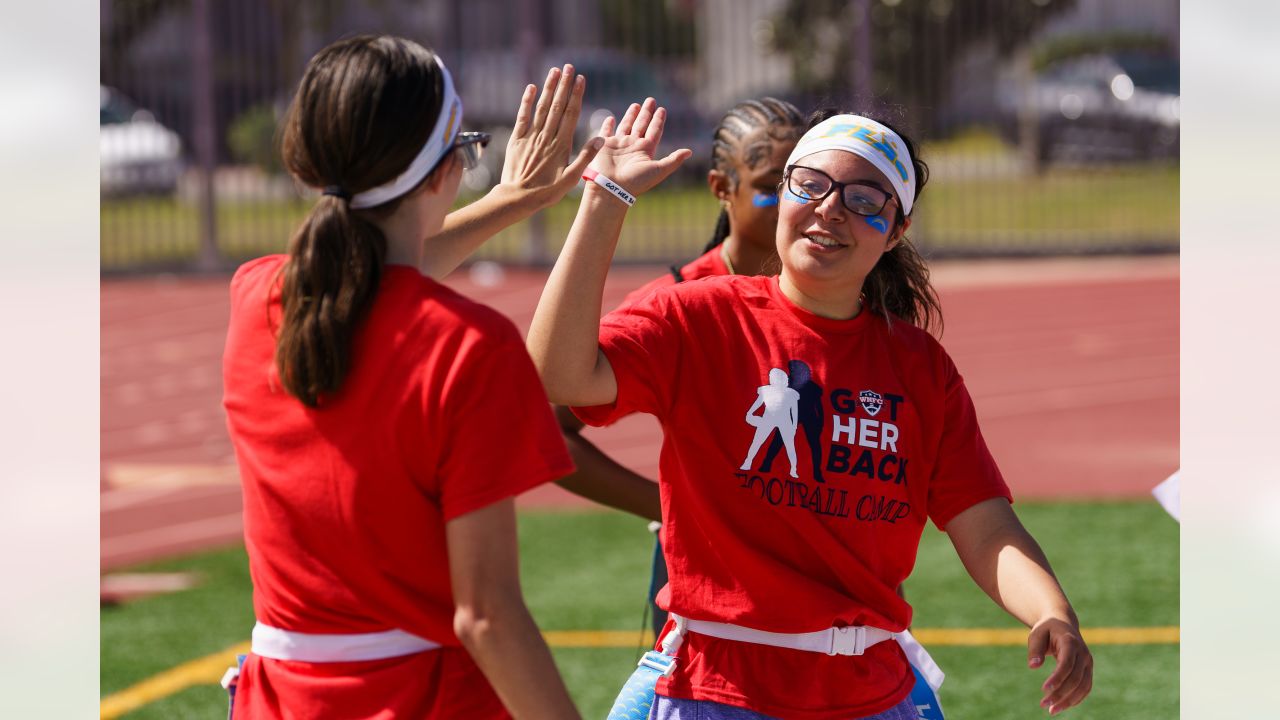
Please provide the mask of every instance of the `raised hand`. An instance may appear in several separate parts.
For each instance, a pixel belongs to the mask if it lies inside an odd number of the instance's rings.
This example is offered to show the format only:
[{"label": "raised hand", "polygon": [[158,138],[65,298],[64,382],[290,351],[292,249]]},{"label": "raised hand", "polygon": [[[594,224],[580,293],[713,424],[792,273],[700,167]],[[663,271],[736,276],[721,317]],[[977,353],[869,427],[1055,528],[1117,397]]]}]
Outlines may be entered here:
[{"label": "raised hand", "polygon": [[523,93],[512,133],[508,142],[500,183],[523,193],[532,202],[541,207],[547,207],[559,201],[577,182],[589,163],[604,143],[600,138],[593,138],[584,145],[571,165],[567,166],[580,113],[585,89],[585,76],[576,75],[571,63],[562,68],[550,68],[539,97],[535,85],[529,84]]},{"label": "raised hand", "polygon": [[615,127],[615,120],[611,117],[605,120],[600,133],[605,140],[604,147],[591,163],[592,167],[634,195],[639,195],[655,186],[675,171],[693,153],[687,148],[677,149],[663,158],[655,159],[655,155],[662,136],[666,118],[666,110],[658,106],[654,98],[647,98],[643,104],[632,104]]}]

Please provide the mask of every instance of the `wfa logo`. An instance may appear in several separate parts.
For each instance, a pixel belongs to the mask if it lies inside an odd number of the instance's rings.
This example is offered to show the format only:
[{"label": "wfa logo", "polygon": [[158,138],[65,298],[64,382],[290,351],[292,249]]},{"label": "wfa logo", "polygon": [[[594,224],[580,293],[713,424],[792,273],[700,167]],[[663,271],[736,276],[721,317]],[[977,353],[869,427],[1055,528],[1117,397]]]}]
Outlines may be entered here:
[{"label": "wfa logo", "polygon": [[876,416],[880,411],[885,403],[882,395],[870,390],[865,390],[860,392],[859,397],[859,401],[863,409],[871,416]]}]

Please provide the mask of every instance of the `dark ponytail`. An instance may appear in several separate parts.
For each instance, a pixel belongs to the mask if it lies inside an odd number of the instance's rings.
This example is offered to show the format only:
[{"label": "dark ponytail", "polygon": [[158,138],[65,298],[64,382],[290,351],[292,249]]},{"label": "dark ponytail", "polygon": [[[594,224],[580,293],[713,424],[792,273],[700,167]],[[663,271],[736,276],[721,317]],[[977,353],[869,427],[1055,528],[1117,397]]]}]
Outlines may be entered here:
[{"label": "dark ponytail", "polygon": [[[772,140],[795,143],[805,131],[805,119],[801,111],[789,102],[770,97],[742,101],[733,107],[722,117],[713,134],[712,157],[712,168],[724,173],[735,187],[739,180],[736,170],[741,141],[744,136],[761,127],[766,128],[768,134]],[[704,253],[722,244],[731,232],[730,219],[726,210],[722,208],[712,237],[704,249]]]},{"label": "dark ponytail", "polygon": [[327,46],[310,61],[285,119],[282,150],[285,165],[299,181],[325,191],[293,236],[281,283],[282,320],[276,346],[276,364],[283,387],[309,407],[320,406],[323,395],[338,392],[351,366],[353,338],[378,291],[387,252],[387,239],[369,218],[389,215],[410,192],[374,208],[356,211],[349,206],[351,196],[391,181],[407,168],[426,141],[442,104],[443,78],[431,52],[411,41],[387,36],[359,36]]},{"label": "dark ponytail", "polygon": [[[943,328],[942,309],[930,280],[930,272],[926,261],[907,236],[903,234],[894,248],[883,254],[864,281],[863,292],[871,309],[891,324],[893,315],[940,336]],[[825,108],[810,115],[810,128],[837,114],[855,114],[872,119],[890,128],[903,140],[912,159],[916,180],[913,208],[929,178],[929,168],[919,155],[918,148],[911,138],[885,119],[890,112],[885,110],[873,113]],[[899,203],[892,232],[897,232],[906,220]],[[901,111],[893,115],[900,123]]]}]

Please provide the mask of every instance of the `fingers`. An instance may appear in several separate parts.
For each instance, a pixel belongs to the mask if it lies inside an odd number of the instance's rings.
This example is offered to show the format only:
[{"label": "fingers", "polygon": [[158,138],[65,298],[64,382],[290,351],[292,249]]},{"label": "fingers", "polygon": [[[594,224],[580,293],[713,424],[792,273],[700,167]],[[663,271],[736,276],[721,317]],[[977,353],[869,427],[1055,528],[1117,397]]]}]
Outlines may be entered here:
[{"label": "fingers", "polygon": [[658,107],[655,112],[644,133],[644,138],[656,147],[660,142],[665,125],[667,114],[665,108]]},{"label": "fingers", "polygon": [[1041,667],[1044,662],[1045,655],[1048,649],[1049,637],[1049,632],[1047,627],[1043,626],[1037,626],[1030,631],[1028,638],[1028,668],[1035,669]]},{"label": "fingers", "polygon": [[1071,669],[1057,685],[1047,686],[1047,693],[1040,703],[1042,707],[1048,709],[1051,715],[1064,711],[1083,700],[1091,687],[1092,676],[1090,672],[1086,672],[1086,665],[1078,656],[1070,663]]},{"label": "fingers", "polygon": [[631,134],[640,137],[644,137],[647,129],[656,111],[656,102],[653,97],[649,97],[641,104],[639,112],[635,119],[634,124],[627,134]]},{"label": "fingers", "polygon": [[598,135],[603,138],[607,138],[612,137],[615,132],[617,121],[612,115],[606,117],[603,121]]},{"label": "fingers", "polygon": [[561,68],[551,68],[549,71],[539,96],[534,116],[530,128],[533,133],[541,131],[546,122],[554,92],[560,82]]},{"label": "fingers", "polygon": [[1042,623],[1033,628],[1028,637],[1028,666],[1032,669],[1042,667],[1046,656],[1053,656],[1056,660],[1054,669],[1042,685],[1043,696],[1040,705],[1054,715],[1078,704],[1088,695],[1092,688],[1093,658],[1082,637],[1076,631],[1065,628],[1063,623]]},{"label": "fingers", "polygon": [[554,138],[558,136],[564,117],[565,111],[575,90],[575,73],[572,64],[565,64],[560,73],[559,79],[548,112],[545,122],[539,129],[543,137]]},{"label": "fingers", "polygon": [[534,100],[536,97],[537,87],[529,83],[526,87],[522,96],[515,123],[513,130],[513,136],[517,138],[524,137],[528,132],[530,128],[533,115]]},{"label": "fingers", "polygon": [[1092,689],[1093,671],[1093,663],[1091,655],[1081,674],[1081,680],[1071,692],[1065,693],[1063,698],[1055,702],[1051,707],[1051,713],[1057,713],[1079,704],[1088,696]]},{"label": "fingers", "polygon": [[660,171],[659,178],[659,182],[668,177],[686,160],[692,156],[692,151],[687,148],[682,148],[674,151],[660,160],[655,161]]},{"label": "fingers", "polygon": [[604,146],[606,140],[602,137],[592,137],[583,147],[576,158],[566,169],[559,183],[565,186],[565,191],[576,185],[590,163]]},{"label": "fingers", "polygon": [[[578,75],[574,80],[571,92],[560,122],[555,140],[564,148],[571,148],[582,106],[585,90],[586,80],[584,76]],[[555,108],[553,104],[551,119],[555,119]]]},{"label": "fingers", "polygon": [[1081,702],[1091,692],[1093,659],[1090,652],[1078,636],[1065,635],[1057,637],[1058,650],[1054,653],[1057,661],[1055,670],[1045,682],[1041,689],[1046,693],[1041,702],[1041,706],[1048,709],[1051,715],[1061,712]]},{"label": "fingers", "polygon": [[637,116],[640,111],[640,105],[634,103],[630,105],[617,125],[617,129],[616,133],[619,135],[630,135]]}]

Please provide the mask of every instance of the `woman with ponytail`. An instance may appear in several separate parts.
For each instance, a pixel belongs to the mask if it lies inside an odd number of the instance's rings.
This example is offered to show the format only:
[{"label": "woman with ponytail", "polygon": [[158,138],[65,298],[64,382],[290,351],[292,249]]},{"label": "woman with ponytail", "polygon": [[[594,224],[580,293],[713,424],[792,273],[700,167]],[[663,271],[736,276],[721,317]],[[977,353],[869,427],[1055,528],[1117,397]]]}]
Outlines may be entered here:
[{"label": "woman with ponytail", "polygon": [[578,716],[523,600],[518,582],[513,496],[573,469],[521,339],[512,322],[436,282],[490,234],[561,198],[573,186],[602,141],[593,141],[567,166],[585,83],[569,66],[551,71],[540,94],[530,85],[521,100],[501,182],[488,196],[450,215],[463,169],[475,165],[488,136],[461,131],[465,115],[450,75],[440,57],[410,40],[387,36],[358,36],[325,47],[309,62],[285,121],[282,148],[285,164],[297,180],[321,192],[315,206],[294,235],[287,255],[267,256],[241,266],[231,283],[231,317],[224,357],[224,403],[243,482],[246,545],[254,587],[252,651],[229,679],[236,718],[573,718]]},{"label": "woman with ponytail", "polygon": [[[916,720],[921,710],[910,696],[917,679],[900,638],[911,622],[911,605],[895,591],[911,571],[927,520],[947,533],[974,581],[1013,617],[1027,625],[1027,666],[1039,670],[1052,655],[1057,663],[1042,687],[1042,707],[1054,715],[1081,702],[1091,690],[1093,659],[1081,636],[1078,620],[1042,551],[1014,514],[1008,488],[983,440],[972,402],[954,362],[927,329],[941,320],[925,266],[905,235],[928,172],[913,143],[887,124],[853,113],[820,113],[786,160],[774,242],[782,270],[776,277],[721,276],[664,287],[599,319],[605,278],[627,209],[672,171],[688,150],[654,159],[665,115],[651,99],[602,130],[607,145],[590,165],[598,187],[590,185],[533,318],[527,342],[549,397],[596,426],[636,411],[656,415],[665,435],[660,458],[661,539],[670,577],[657,602],[671,614],[656,646],[666,658],[645,657],[657,680],[652,719],[764,720],[768,718]],[[770,444],[791,448],[784,456],[770,455]]]}]

